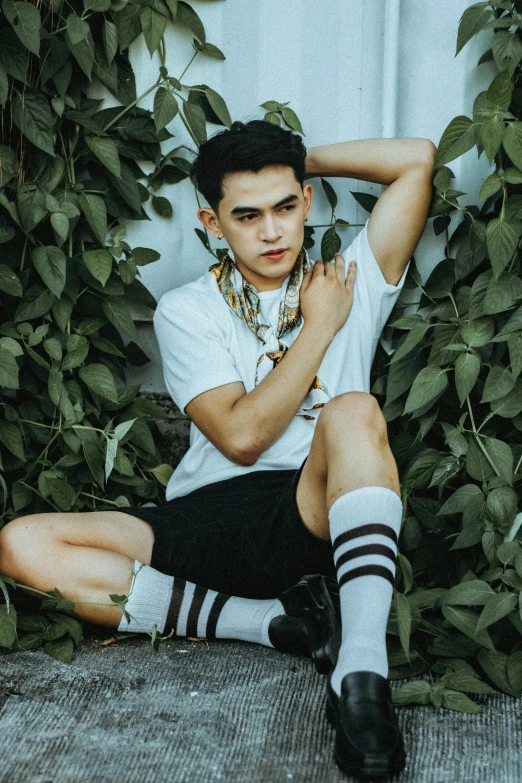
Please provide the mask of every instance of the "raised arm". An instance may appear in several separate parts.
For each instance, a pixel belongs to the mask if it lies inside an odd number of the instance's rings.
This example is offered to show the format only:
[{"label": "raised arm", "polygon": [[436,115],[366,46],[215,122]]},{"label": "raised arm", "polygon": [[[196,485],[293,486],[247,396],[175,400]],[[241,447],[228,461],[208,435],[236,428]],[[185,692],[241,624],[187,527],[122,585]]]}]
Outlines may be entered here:
[{"label": "raised arm", "polygon": [[388,186],[378,200],[371,214],[368,226],[368,236],[369,244],[387,282],[396,286],[402,275],[405,267],[420,239],[426,223],[432,192],[432,171],[436,148],[430,140],[422,138],[398,138],[357,140],[309,148],[307,152],[306,169],[308,176],[347,177],[378,183]]}]

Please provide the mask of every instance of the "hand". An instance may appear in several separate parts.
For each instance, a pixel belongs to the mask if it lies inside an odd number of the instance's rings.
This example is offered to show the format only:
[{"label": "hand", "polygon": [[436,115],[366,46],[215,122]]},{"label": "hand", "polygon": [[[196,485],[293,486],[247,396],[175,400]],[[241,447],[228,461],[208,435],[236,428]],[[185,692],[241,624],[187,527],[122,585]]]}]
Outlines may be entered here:
[{"label": "hand", "polygon": [[347,320],[353,304],[353,294],[356,275],[356,261],[350,261],[348,273],[345,281],[345,263],[343,257],[340,253],[336,253],[333,262],[327,262],[317,261],[312,268],[305,273],[300,290],[300,301],[301,311],[306,327],[310,326],[320,334],[331,335],[330,342]]}]

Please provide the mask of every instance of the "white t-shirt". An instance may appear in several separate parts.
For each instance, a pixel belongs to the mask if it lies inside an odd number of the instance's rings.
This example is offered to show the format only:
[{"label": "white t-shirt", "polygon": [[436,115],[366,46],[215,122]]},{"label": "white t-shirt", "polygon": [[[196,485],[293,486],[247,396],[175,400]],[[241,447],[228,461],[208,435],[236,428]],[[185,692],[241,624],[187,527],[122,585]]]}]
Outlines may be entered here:
[{"label": "white t-shirt", "polygon": [[[161,354],[166,385],[171,396],[182,412],[190,401],[203,392],[233,382],[243,382],[247,394],[254,388],[256,364],[264,344],[233,311],[225,301],[213,274],[208,271],[199,278],[163,295],[155,312],[154,324]],[[352,310],[346,322],[333,339],[317,372],[330,398],[349,391],[369,391],[371,366],[379,337],[403,285],[406,271],[397,286],[387,284],[368,244],[366,225],[342,253],[345,259],[345,274],[352,258],[358,263]],[[246,466],[229,461],[191,422],[189,448],[172,475],[166,490],[166,500],[185,495],[202,486],[252,471],[298,469],[309,452],[316,422],[297,415],[275,443],[262,454],[254,465]],[[260,323],[277,323],[283,285],[279,290],[259,292],[261,311]],[[290,347],[302,329],[302,319],[300,325],[280,339]]]}]

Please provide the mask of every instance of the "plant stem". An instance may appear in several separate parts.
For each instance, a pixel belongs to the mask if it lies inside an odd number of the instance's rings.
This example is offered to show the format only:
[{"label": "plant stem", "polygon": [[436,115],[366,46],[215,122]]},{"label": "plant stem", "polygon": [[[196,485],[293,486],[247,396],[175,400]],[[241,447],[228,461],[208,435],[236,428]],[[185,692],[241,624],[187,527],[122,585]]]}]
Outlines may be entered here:
[{"label": "plant stem", "polygon": [[196,51],[184,70],[178,80],[180,82],[190,66],[196,57],[199,53],[200,52]]},{"label": "plant stem", "polygon": [[159,77],[155,84],[154,84],[141,95],[132,102],[127,106],[111,121],[102,129],[104,133],[113,125],[132,108],[135,106],[144,98],[160,85],[165,80]]}]

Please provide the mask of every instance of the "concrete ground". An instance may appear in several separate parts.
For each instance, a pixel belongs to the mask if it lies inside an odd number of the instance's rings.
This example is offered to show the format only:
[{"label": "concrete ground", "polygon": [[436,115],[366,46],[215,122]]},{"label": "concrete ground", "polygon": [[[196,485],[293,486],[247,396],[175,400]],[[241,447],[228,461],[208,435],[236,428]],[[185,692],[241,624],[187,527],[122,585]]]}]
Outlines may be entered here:
[{"label": "concrete ground", "polygon": [[[243,642],[191,642],[180,639],[163,643],[158,653],[153,652],[147,636],[133,636],[104,647],[101,637],[84,640],[71,666],[61,663],[38,651],[0,656],[0,783],[267,783],[334,783],[351,780],[337,769],[332,759],[334,733],[324,718],[325,681],[307,660]],[[397,708],[408,754],[407,769],[395,779],[400,783],[519,783],[522,777],[520,701],[508,696],[475,696],[483,711],[478,716],[420,706]]]}]

